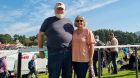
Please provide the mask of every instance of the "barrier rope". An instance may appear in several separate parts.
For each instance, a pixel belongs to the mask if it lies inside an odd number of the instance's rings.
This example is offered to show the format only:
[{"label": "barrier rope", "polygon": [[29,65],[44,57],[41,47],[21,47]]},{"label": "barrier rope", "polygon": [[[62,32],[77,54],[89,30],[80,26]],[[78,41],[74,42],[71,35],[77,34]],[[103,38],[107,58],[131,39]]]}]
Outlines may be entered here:
[{"label": "barrier rope", "polygon": [[[31,52],[40,51],[44,51],[48,49],[46,48],[42,48],[32,47],[29,47],[25,48],[20,48],[17,50],[0,50],[0,58],[4,56],[8,56],[12,54],[16,54],[16,53],[20,52],[24,53],[22,52]],[[119,48],[128,47],[140,47],[140,45],[119,45],[117,46],[96,46],[93,48],[114,48],[119,47],[117,48],[121,47]]]}]

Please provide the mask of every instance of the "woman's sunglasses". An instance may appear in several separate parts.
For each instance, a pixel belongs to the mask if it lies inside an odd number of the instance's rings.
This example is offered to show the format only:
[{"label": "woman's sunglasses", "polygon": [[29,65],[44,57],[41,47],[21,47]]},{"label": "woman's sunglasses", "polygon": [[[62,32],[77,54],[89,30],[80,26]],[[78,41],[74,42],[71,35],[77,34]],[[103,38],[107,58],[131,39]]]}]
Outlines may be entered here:
[{"label": "woman's sunglasses", "polygon": [[76,20],[76,22],[83,22],[83,20]]}]

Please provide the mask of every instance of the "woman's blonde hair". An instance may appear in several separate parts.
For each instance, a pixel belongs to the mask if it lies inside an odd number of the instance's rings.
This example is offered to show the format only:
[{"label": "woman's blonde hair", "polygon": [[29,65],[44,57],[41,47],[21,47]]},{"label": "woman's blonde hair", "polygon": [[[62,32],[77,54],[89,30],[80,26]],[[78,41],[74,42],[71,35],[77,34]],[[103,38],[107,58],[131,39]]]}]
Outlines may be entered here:
[{"label": "woman's blonde hair", "polygon": [[87,23],[84,17],[79,15],[75,18],[74,25],[76,28],[77,26],[76,21],[78,18],[82,18],[82,19],[84,23],[84,28],[87,24]]}]

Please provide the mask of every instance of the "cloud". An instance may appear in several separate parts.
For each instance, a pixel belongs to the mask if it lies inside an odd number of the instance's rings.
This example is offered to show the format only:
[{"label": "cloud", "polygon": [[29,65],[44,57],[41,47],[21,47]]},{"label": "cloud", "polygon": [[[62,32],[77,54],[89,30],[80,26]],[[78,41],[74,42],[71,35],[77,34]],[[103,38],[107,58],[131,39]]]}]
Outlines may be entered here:
[{"label": "cloud", "polygon": [[2,31],[8,34],[14,35],[15,34],[23,35],[27,33],[32,32],[38,29],[40,29],[36,26],[32,26],[28,23],[15,23],[13,24],[7,28],[4,28]]},{"label": "cloud", "polygon": [[[52,1],[53,2],[46,0],[36,0],[38,1],[33,0],[29,0],[29,3],[27,4],[22,4],[27,7],[25,7],[13,10],[0,11],[0,23],[4,23],[3,27],[2,28],[4,29],[0,29],[1,30],[0,32],[3,33],[7,33],[12,35],[17,34],[22,34],[33,33],[33,31],[38,31],[44,19],[50,16],[54,15],[54,6],[53,4],[55,4],[56,0]],[[70,17],[94,10],[105,6],[116,2],[120,0],[73,0],[66,5],[67,9],[67,14],[65,14],[69,17]],[[50,2],[51,4],[49,4]],[[5,25],[5,29],[4,27]]]},{"label": "cloud", "polygon": [[100,1],[92,0],[91,1],[85,0],[79,0],[76,2],[77,1],[72,2],[74,3],[73,7],[72,5],[67,12],[69,17],[73,16],[74,15],[80,14],[86,12],[94,10],[105,6],[116,2],[120,0],[107,0],[103,1],[103,0],[102,1],[98,0]]},{"label": "cloud", "polygon": [[[54,13],[53,9],[48,5],[45,4],[47,3],[40,3],[40,6],[37,6],[32,13],[30,13],[28,17],[29,17],[29,21],[30,20],[34,23],[36,23],[40,24],[45,18],[53,15]],[[38,21],[39,22],[37,22],[37,21]]]},{"label": "cloud", "polygon": [[16,19],[21,17],[24,13],[22,10],[18,9],[17,10],[13,10],[5,11],[0,11],[0,22],[10,22],[15,20]]},{"label": "cloud", "polygon": [[[65,6],[69,9],[65,10],[67,11],[66,13],[67,17],[71,17],[77,15],[87,12],[100,8],[105,6],[116,2],[120,0],[71,0],[73,1]],[[47,2],[42,2],[38,5],[40,6],[35,7],[35,10],[31,13],[29,15],[30,18],[28,19],[30,20],[34,23],[38,23],[39,26],[45,18],[50,16],[54,15],[54,6],[47,4],[45,3]],[[32,1],[34,0],[30,0]]]},{"label": "cloud", "polygon": [[44,2],[47,2],[49,0],[27,0],[32,4],[36,4]]}]

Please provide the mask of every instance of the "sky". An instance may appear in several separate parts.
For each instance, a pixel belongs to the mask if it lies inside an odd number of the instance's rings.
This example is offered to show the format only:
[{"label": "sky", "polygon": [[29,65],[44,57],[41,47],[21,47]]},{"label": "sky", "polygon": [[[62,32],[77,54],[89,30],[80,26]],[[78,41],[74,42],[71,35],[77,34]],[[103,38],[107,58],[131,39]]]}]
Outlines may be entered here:
[{"label": "sky", "polygon": [[0,34],[9,34],[13,36],[15,34],[30,36],[32,36],[36,35],[39,31],[40,27],[43,22],[47,17],[54,16],[54,7],[56,2],[64,2],[66,6],[66,17],[70,19],[73,23],[74,21],[74,20],[77,15],[81,15],[84,16],[87,22],[87,28],[92,29],[90,30],[95,31],[99,29],[107,29],[120,30],[126,32],[133,32],[140,31],[140,0],[0,0]]}]

